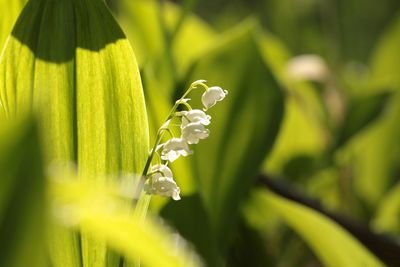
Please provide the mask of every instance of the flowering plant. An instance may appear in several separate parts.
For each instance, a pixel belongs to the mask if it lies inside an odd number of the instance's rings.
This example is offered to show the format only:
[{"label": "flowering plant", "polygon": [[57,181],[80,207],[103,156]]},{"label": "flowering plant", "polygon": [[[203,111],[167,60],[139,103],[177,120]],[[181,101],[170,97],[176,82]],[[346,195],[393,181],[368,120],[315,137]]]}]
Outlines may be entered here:
[{"label": "flowering plant", "polygon": [[[193,144],[198,144],[200,140],[205,139],[209,136],[210,132],[206,127],[211,123],[211,116],[204,112],[225,98],[228,92],[217,86],[208,87],[205,80],[194,81],[181,98],[176,101],[163,125],[158,130],[153,148],[151,150],[144,169],[142,175],[141,183],[138,187],[137,196],[144,189],[147,194],[155,194],[163,196],[171,197],[175,200],[180,200],[180,189],[174,180],[172,172],[168,165],[169,163],[174,161],[181,156],[185,157],[193,153],[189,146]],[[202,97],[203,110],[197,109],[193,109],[189,103],[190,99],[186,98],[193,89],[202,88],[205,90]],[[176,138],[169,127],[173,126],[170,122],[177,118],[180,122],[181,136]],[[171,138],[162,144],[162,142],[165,131],[169,133]],[[158,155],[158,164],[152,166],[152,162],[155,155]],[[182,106],[188,110],[177,111],[179,106]]]}]

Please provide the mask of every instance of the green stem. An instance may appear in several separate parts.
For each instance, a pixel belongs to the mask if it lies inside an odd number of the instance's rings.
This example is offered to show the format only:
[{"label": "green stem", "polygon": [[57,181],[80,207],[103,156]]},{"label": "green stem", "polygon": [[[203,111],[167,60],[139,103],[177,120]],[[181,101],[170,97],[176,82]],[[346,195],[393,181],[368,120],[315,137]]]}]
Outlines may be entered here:
[{"label": "green stem", "polygon": [[[163,135],[165,131],[169,131],[170,134],[172,134],[168,128],[163,127],[158,130],[153,148],[147,160],[144,168],[136,191],[133,200],[135,204],[137,200],[138,200],[143,189],[145,183],[147,179],[148,171],[150,167],[151,163],[156,152],[157,147],[162,139]],[[195,82],[191,84],[191,85],[181,98],[176,101],[164,123],[172,119],[175,115],[175,113],[179,105],[184,104],[186,107],[187,103],[182,99],[185,99],[187,95],[199,85],[206,89],[207,91],[208,87],[203,81],[198,81],[200,82]]]},{"label": "green stem", "polygon": [[152,149],[150,154],[147,160],[143,171],[135,193],[133,200],[135,204],[137,200],[138,200],[143,189],[145,183],[147,179],[148,170],[149,170],[152,160],[156,151],[157,146],[158,146],[160,141],[161,141],[163,135],[163,131],[159,131],[162,129],[160,129],[157,134],[153,149]]}]

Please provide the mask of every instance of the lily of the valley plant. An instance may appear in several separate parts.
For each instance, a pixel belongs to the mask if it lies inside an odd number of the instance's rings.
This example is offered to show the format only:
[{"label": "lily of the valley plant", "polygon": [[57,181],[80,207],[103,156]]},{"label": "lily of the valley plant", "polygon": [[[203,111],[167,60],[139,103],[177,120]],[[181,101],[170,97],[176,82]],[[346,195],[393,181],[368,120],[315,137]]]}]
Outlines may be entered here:
[{"label": "lily of the valley plant", "polygon": [[[180,190],[173,178],[173,174],[171,170],[168,166],[169,163],[174,161],[181,156],[187,156],[193,153],[189,146],[193,144],[198,144],[200,140],[205,139],[209,136],[210,131],[206,128],[211,122],[211,116],[207,115],[205,112],[219,101],[223,100],[228,92],[217,86],[208,87],[205,80],[199,80],[192,83],[188,89],[181,98],[176,101],[163,125],[158,129],[157,134],[153,148],[150,152],[142,176],[142,186],[139,186],[140,193],[143,185],[146,193],[159,195],[173,198],[175,200],[180,200]],[[205,90],[202,97],[203,110],[197,109],[193,109],[189,103],[190,99],[186,98],[193,89],[202,88]],[[181,137],[175,137],[170,127],[175,126],[170,122],[177,119],[180,121]],[[164,143],[162,143],[163,136],[165,132],[169,133],[171,138]],[[156,154],[158,157],[158,163],[152,166],[152,160]],[[177,111],[179,105],[187,109],[182,111]]]}]

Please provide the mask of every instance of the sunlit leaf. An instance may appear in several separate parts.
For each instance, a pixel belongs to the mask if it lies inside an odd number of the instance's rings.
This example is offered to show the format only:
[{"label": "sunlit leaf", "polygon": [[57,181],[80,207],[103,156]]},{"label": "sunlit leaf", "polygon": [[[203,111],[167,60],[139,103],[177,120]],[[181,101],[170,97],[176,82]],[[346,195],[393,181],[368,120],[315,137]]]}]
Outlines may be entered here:
[{"label": "sunlit leaf", "polygon": [[274,72],[276,76],[278,76],[283,83],[287,78],[285,66],[292,56],[291,54],[280,39],[270,33],[263,31],[261,28],[256,36],[257,40],[257,44],[260,46],[260,50],[262,55],[264,59],[269,65]]},{"label": "sunlit leaf", "polygon": [[7,37],[8,37],[18,16],[22,10],[27,1],[28,0],[15,0],[11,1],[5,0],[0,0],[0,10],[2,10],[2,13],[0,17],[0,54],[2,50],[2,49]]},{"label": "sunlit leaf", "polygon": [[357,139],[352,141],[352,156],[354,159],[354,173],[358,175],[355,180],[355,189],[360,197],[372,208],[376,208],[379,202],[385,195],[392,183],[394,178],[393,174],[398,168],[398,163],[400,144],[398,136],[400,135],[400,81],[397,72],[399,64],[397,49],[400,43],[400,20],[398,17],[384,32],[372,54],[370,66],[371,70],[371,77],[368,84],[369,89],[367,93],[374,91],[380,93],[389,91],[393,92],[385,111],[377,122],[366,131],[358,136]]},{"label": "sunlit leaf", "polygon": [[141,65],[149,61],[162,56],[162,54],[165,50],[165,42],[157,11],[157,3],[154,1],[123,1],[125,0],[119,2],[121,6],[118,11],[117,15],[123,28],[131,42],[139,63]]},{"label": "sunlit leaf", "polygon": [[47,208],[45,200],[45,181],[42,166],[41,152],[39,146],[39,142],[37,134],[36,127],[31,119],[24,119],[12,124],[2,122],[2,127],[0,133],[0,173],[1,177],[0,182],[0,266],[15,267],[26,266],[39,267],[46,266],[45,249],[45,240],[43,237],[46,233],[45,212]]},{"label": "sunlit leaf", "polygon": [[317,124],[311,120],[307,113],[295,99],[291,97],[287,97],[285,101],[285,116],[282,123],[282,126],[271,154],[267,157],[264,169],[271,173],[278,174],[282,174],[284,166],[286,165],[288,161],[299,155],[316,155],[321,152],[324,145],[323,132]]},{"label": "sunlit leaf", "polygon": [[58,179],[51,183],[51,193],[52,199],[57,208],[54,214],[59,221],[71,227],[76,228],[86,233],[96,239],[105,241],[111,248],[125,256],[125,259],[133,261],[140,258],[144,266],[165,267],[191,267],[202,266],[199,258],[190,248],[188,244],[181,238],[175,235],[163,225],[150,217],[146,219],[143,224],[142,219],[133,214],[123,201],[118,197],[112,186],[98,185],[88,182],[78,182],[71,180]]},{"label": "sunlit leaf", "polygon": [[400,80],[398,74],[396,70],[399,68],[400,62],[400,57],[398,53],[396,53],[398,47],[400,43],[400,16],[388,27],[380,39],[377,46],[373,52],[371,62],[371,75],[372,77],[370,83],[370,88],[393,88],[393,84],[397,86],[394,88],[399,88]]},{"label": "sunlit leaf", "polygon": [[[182,10],[180,7],[170,2],[162,3],[152,0],[138,1],[122,0],[120,10],[117,14],[129,39],[132,43],[140,65],[150,62],[157,62],[158,64],[167,57],[170,52],[177,73],[184,74],[190,64],[205,52],[210,46],[216,37],[216,34],[211,27],[192,13],[187,14],[182,25],[172,40],[168,40],[168,36],[165,35],[174,31],[180,18]],[[171,47],[167,48],[169,42]]]},{"label": "sunlit leaf", "polygon": [[[185,75],[187,71],[195,61],[199,60],[207,51],[213,47],[218,40],[218,36],[214,29],[204,21],[192,13],[188,13],[181,27],[172,41],[172,53],[179,76]],[[173,29],[178,22],[180,12],[183,12],[177,8],[177,6],[172,5],[166,9],[167,24]],[[180,77],[184,79],[186,77]]]},{"label": "sunlit leaf", "polygon": [[288,93],[285,99],[285,115],[282,122],[282,126],[272,151],[265,162],[265,169],[271,173],[282,174],[284,167],[289,160],[299,155],[314,155],[320,153],[324,145],[324,132],[322,123],[323,113],[322,104],[319,98],[316,89],[307,83],[294,82],[288,79],[286,67],[288,62],[293,56],[288,49],[278,38],[267,32],[260,30],[256,36],[259,47],[264,60],[271,68],[280,83],[284,85]]},{"label": "sunlit leaf", "polygon": [[[98,173],[118,174],[123,173],[141,173],[148,151],[148,133],[147,118],[139,73],[131,47],[102,0],[53,1],[47,0],[32,0],[27,4],[15,27],[0,62],[0,101],[2,105],[0,114],[11,120],[17,115],[33,109],[39,119],[39,128],[47,162],[54,160],[77,162],[80,173],[85,177]],[[52,238],[51,249],[53,266],[81,266],[78,236],[60,229]],[[82,240],[82,259],[85,266],[104,265],[106,261],[112,266],[118,265],[119,257],[107,252],[105,242],[93,242],[83,235]]]},{"label": "sunlit leaf", "polygon": [[398,183],[394,188],[390,190],[380,203],[377,210],[373,223],[376,229],[379,231],[396,234],[398,235],[400,232],[400,186]]},{"label": "sunlit leaf", "polygon": [[260,217],[268,217],[270,213],[278,214],[283,221],[296,231],[307,243],[325,266],[330,267],[342,266],[345,267],[366,267],[385,266],[377,258],[347,232],[334,222],[315,211],[302,205],[286,199],[270,192],[259,191],[254,194],[251,202],[247,206],[248,210],[257,209],[252,213],[257,212]]}]

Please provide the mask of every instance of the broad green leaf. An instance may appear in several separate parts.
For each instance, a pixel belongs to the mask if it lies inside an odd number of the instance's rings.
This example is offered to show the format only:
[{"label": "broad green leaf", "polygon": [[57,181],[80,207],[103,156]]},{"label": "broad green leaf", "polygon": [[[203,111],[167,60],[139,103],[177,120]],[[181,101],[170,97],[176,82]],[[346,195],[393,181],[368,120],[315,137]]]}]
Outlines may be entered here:
[{"label": "broad green leaf", "polygon": [[257,44],[260,46],[260,50],[262,55],[264,59],[268,64],[274,72],[276,76],[280,78],[281,82],[285,82],[287,78],[286,77],[286,71],[285,66],[292,56],[288,50],[281,41],[280,39],[268,32],[264,31],[261,28],[256,36],[257,40]]},{"label": "broad green leaf", "polygon": [[353,165],[355,177],[355,189],[357,193],[370,208],[375,209],[391,185],[394,178],[393,174],[398,168],[398,161],[400,144],[398,137],[400,133],[400,93],[391,93],[392,97],[389,101],[387,106],[379,119],[355,138],[349,144],[350,155],[353,160]]},{"label": "broad green leaf", "polygon": [[140,257],[141,261],[145,266],[164,267],[193,267],[202,266],[200,259],[190,248],[188,244],[181,238],[174,234],[162,224],[150,217],[148,217],[143,223],[141,218],[132,213],[123,200],[118,197],[117,184],[102,184],[102,185],[68,179],[58,179],[51,182],[51,198],[57,210],[56,217],[60,223],[63,223],[70,227],[78,229],[98,240],[103,240],[113,249],[124,255],[125,259],[133,261]]},{"label": "broad green leaf", "polygon": [[400,43],[400,18],[397,18],[388,28],[381,37],[372,55],[370,63],[371,73],[368,94],[372,91],[379,91],[379,92],[391,90],[393,93],[386,109],[379,120],[366,131],[358,136],[357,139],[352,141],[352,157],[354,160],[354,173],[358,175],[355,180],[355,188],[359,196],[372,208],[376,208],[379,202],[384,196],[391,185],[394,178],[393,174],[398,168],[398,162],[400,147],[400,114],[400,81],[398,77],[397,71],[399,64],[397,49]]},{"label": "broad green leaf", "polygon": [[[385,195],[392,183],[393,174],[398,168],[398,161],[400,144],[398,137],[400,133],[400,96],[399,92],[400,86],[400,81],[398,77],[397,70],[399,63],[397,49],[400,43],[400,18],[397,18],[388,28],[381,37],[376,48],[373,52],[371,60],[371,77],[370,83],[371,90],[395,90],[387,109],[381,120],[370,130],[357,140],[353,149],[356,156],[355,164],[358,175],[355,187],[366,203],[375,208],[381,199],[385,202],[387,201]],[[379,210],[382,210],[382,204],[379,204]]]},{"label": "broad green leaf", "polygon": [[[131,48],[127,40],[102,0],[62,0],[58,1],[44,0],[30,0],[17,22],[0,62],[0,101],[2,105],[0,114],[11,120],[17,115],[32,110],[38,115],[40,132],[47,162],[55,160],[76,162],[82,177],[98,177],[91,175],[106,173],[112,175],[123,173],[141,173],[148,151],[148,128],[144,100],[138,68]],[[82,235],[82,258],[78,237],[69,231],[59,229],[52,237],[50,248],[53,266],[81,266],[80,258],[84,266],[113,266],[118,265],[119,259],[112,253],[108,253],[104,242],[92,242],[90,238]]]},{"label": "broad green leaf", "polygon": [[[186,16],[181,27],[172,41],[172,55],[180,78],[183,79],[191,65],[198,60],[213,47],[218,40],[218,36],[214,29],[204,21],[192,13],[191,13]],[[166,20],[170,28],[173,30],[179,19],[179,14],[182,12],[177,6],[171,5],[166,7]]]},{"label": "broad green leaf", "polygon": [[356,240],[346,231],[334,222],[315,211],[298,203],[288,200],[270,192],[260,191],[256,191],[251,200],[245,207],[248,211],[257,212],[260,217],[268,217],[270,213],[279,215],[283,221],[296,231],[312,249],[324,265],[328,267],[366,267],[385,266],[379,260],[360,243]]},{"label": "broad green leaf", "polygon": [[294,100],[296,103],[300,112],[305,113],[309,120],[310,120],[319,127],[325,127],[327,122],[325,107],[321,100],[317,88],[310,83],[299,81],[295,81],[291,78],[289,76],[287,72],[287,66],[288,62],[293,56],[286,46],[276,37],[271,34],[260,29],[259,28],[256,37],[258,47],[259,45],[262,56],[265,61],[271,68],[274,74],[287,91],[289,98]]},{"label": "broad green leaf", "polygon": [[386,105],[391,94],[383,92],[381,93],[365,97],[362,97],[354,100],[349,103],[349,109],[344,120],[342,125],[337,134],[336,139],[337,137],[336,145],[339,147],[346,143],[352,136],[356,134],[379,116],[384,109]]},{"label": "broad green leaf", "polygon": [[2,50],[6,40],[9,35],[18,16],[22,10],[27,1],[28,0],[11,0],[13,1],[5,0],[0,0],[0,10],[2,10],[2,13],[0,17],[0,54]]},{"label": "broad green leaf", "polygon": [[373,220],[373,224],[378,231],[396,234],[397,236],[400,232],[400,185],[398,184],[392,188],[382,200],[379,205],[374,219]]},{"label": "broad green leaf", "polygon": [[165,51],[165,42],[158,15],[157,4],[155,1],[135,1],[124,0],[120,1],[120,7],[116,15],[117,15],[118,19],[132,44],[137,59],[140,66],[142,66],[149,61],[162,57],[162,55]]},{"label": "broad green leaf", "polygon": [[398,17],[386,30],[380,39],[377,46],[373,52],[371,60],[371,75],[370,88],[393,88],[393,84],[398,85],[394,88],[399,88],[400,80],[397,71],[400,65],[400,57],[397,52],[400,41],[400,17]]},{"label": "broad green leaf", "polygon": [[47,266],[45,255],[45,238],[46,230],[45,214],[47,209],[45,193],[45,181],[42,166],[41,152],[36,127],[32,119],[18,120],[18,123],[2,123],[0,134],[0,249],[0,266],[15,267],[25,266],[40,267]]},{"label": "broad green leaf", "polygon": [[286,71],[286,66],[292,55],[281,41],[270,33],[259,30],[256,36],[259,47],[264,60],[271,68],[280,83],[284,85],[288,93],[285,99],[285,110],[281,128],[274,146],[273,150],[265,161],[265,168],[269,173],[282,174],[283,168],[288,161],[299,155],[314,155],[320,153],[324,145],[324,132],[322,123],[323,117],[322,103],[318,97],[316,89],[307,83],[303,83],[293,82],[288,79]]},{"label": "broad green leaf", "polygon": [[[161,9],[161,4],[154,1],[135,1],[123,0],[119,2],[120,6],[117,16],[131,43],[138,61],[140,67],[149,69],[149,64],[154,77],[150,85],[157,84],[156,90],[160,90],[164,95],[170,95],[174,89],[176,76],[175,71],[174,62],[172,62],[171,54],[168,50],[167,39],[167,27],[164,22],[164,14]],[[150,118],[153,117],[150,110]]]},{"label": "broad green leaf", "polygon": [[207,260],[207,266],[223,266],[223,259],[220,254],[217,241],[212,231],[212,227],[209,218],[199,194],[194,194],[187,197],[182,197],[181,203],[171,202],[167,203],[163,208],[160,213],[163,218],[167,218],[167,220],[174,228],[179,229],[180,234],[184,236],[188,241],[196,245],[196,248],[198,252],[203,258]]},{"label": "broad green leaf", "polygon": [[[164,35],[173,32],[179,20],[182,11],[180,7],[167,1],[161,8],[160,2],[152,0],[138,1],[122,0],[120,9],[118,13],[118,17],[132,44],[141,66],[148,62],[159,63],[162,59],[167,57],[166,53],[170,53],[179,74],[183,75],[192,62],[205,52],[216,38],[216,34],[211,27],[192,13],[186,15],[181,27],[171,41]],[[171,51],[168,51],[167,45],[171,45]]]},{"label": "broad green leaf", "polygon": [[282,174],[284,167],[288,161],[299,155],[318,155],[322,150],[325,144],[323,139],[324,133],[318,125],[311,119],[309,115],[296,100],[294,97],[288,96],[285,100],[285,114],[280,131],[272,151],[265,161],[265,168],[269,173]]},{"label": "broad green leaf", "polygon": [[[206,79],[209,85],[217,85],[229,91],[227,98],[210,109],[209,113],[212,117],[212,122],[210,126],[210,137],[193,147],[194,151],[194,168],[199,190],[216,237],[223,251],[230,235],[237,213],[237,206],[250,188],[264,158],[271,148],[280,124],[283,108],[283,97],[279,86],[270,69],[263,61],[254,37],[256,27],[254,21],[247,21],[223,36],[216,42],[214,47],[201,57],[194,65],[190,76],[187,82],[199,79]],[[191,97],[195,106],[201,108],[199,101],[202,92],[194,92]]]}]

